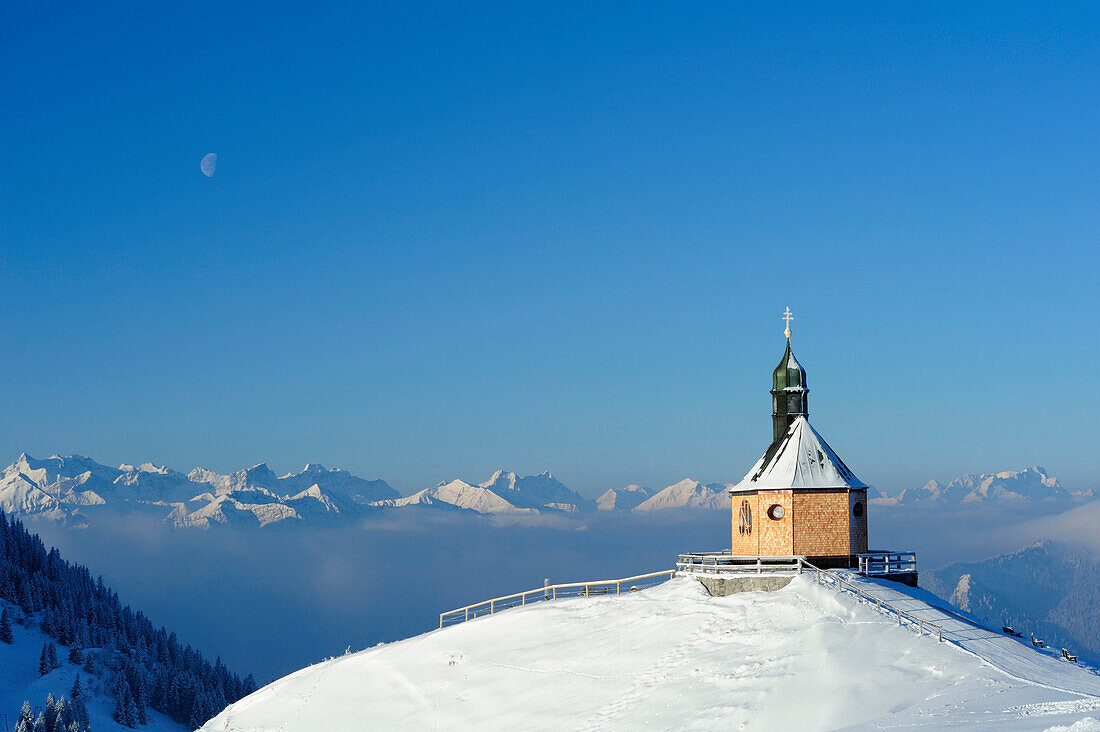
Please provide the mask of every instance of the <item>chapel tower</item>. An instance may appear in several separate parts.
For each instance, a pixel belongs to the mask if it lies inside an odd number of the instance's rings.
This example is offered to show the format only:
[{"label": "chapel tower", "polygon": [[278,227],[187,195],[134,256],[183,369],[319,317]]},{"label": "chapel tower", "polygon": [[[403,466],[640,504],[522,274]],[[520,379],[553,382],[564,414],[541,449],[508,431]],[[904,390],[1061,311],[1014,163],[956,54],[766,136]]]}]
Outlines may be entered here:
[{"label": "chapel tower", "polygon": [[794,317],[788,307],[782,317],[786,322],[785,335],[787,339],[786,350],[780,363],[773,372],[773,387],[771,392],[773,399],[773,441],[779,440],[785,434],[792,423],[800,416],[808,417],[808,390],[805,370],[798,362],[792,352],[790,339],[791,335],[790,322]]},{"label": "chapel tower", "polygon": [[856,566],[858,554],[867,552],[867,486],[857,478],[808,421],[806,371],[792,355],[790,321],[793,317],[788,307],[783,317],[786,321],[786,349],[782,360],[773,373],[773,429],[771,445],[744,478],[730,490],[732,501],[732,554],[742,556],[803,556],[819,566]]}]

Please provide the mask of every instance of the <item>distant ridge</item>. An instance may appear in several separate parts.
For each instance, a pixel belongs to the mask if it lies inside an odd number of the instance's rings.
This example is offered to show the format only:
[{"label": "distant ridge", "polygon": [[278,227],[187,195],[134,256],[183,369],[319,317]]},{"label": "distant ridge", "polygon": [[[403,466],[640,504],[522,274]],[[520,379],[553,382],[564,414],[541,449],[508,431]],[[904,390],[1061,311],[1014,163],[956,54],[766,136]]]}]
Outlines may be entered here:
[{"label": "distant ridge", "polygon": [[[218,526],[255,527],[331,524],[352,521],[386,511],[437,510],[507,517],[546,515],[584,516],[593,512],[642,513],[670,510],[729,510],[728,484],[702,482],[687,478],[657,491],[635,484],[609,489],[594,500],[583,498],[548,471],[528,476],[501,469],[479,484],[455,478],[403,497],[384,480],[362,478],[347,471],[310,463],[299,471],[278,476],[264,463],[226,474],[198,467],[185,474],[150,462],[109,467],[82,455],[54,456],[40,460],[23,453],[0,474],[0,509],[10,514],[62,522],[74,527],[90,526],[98,518],[139,514],[155,518],[172,527],[206,529]],[[871,502],[880,505],[969,504],[988,501],[1015,502],[1089,497],[1092,491],[1069,492],[1042,467],[1031,467],[1026,470],[963,476],[945,485],[933,480],[919,488],[908,488],[897,496],[874,498]]]},{"label": "distant ridge", "polygon": [[218,526],[258,527],[343,522],[389,510],[438,509],[498,516],[551,515],[585,515],[594,511],[641,512],[675,509],[715,509],[729,506],[725,485],[685,479],[654,494],[637,484],[608,490],[596,500],[586,499],[560,482],[550,471],[526,476],[499,468],[485,481],[476,484],[456,478],[403,497],[382,479],[367,480],[340,469],[332,469],[310,462],[300,472],[278,476],[264,463],[224,475],[198,466],[186,474],[147,462],[109,467],[81,455],[55,456],[40,460],[23,453],[0,475],[0,509],[16,515],[49,519],[79,527],[91,525],[98,517],[139,513],[158,518],[171,527],[207,529]]},{"label": "distant ridge", "polygon": [[704,484],[691,479],[685,479],[668,487],[642,502],[633,511],[646,512],[674,508],[729,508],[730,498],[727,492],[729,486],[716,483]]},{"label": "distant ridge", "polygon": [[302,471],[278,477],[264,463],[227,475],[197,467],[187,474],[145,463],[137,467],[125,463],[114,469],[81,455],[57,456],[39,460],[23,454],[4,470],[0,480],[0,510],[23,516],[36,516],[82,526],[99,515],[139,512],[160,517],[174,526],[207,528],[218,523],[263,526],[284,522],[337,520],[375,510],[369,504],[400,495],[383,480],[366,480],[339,469],[329,469],[310,463]]},{"label": "distant ridge", "polygon": [[997,473],[973,474],[956,478],[945,485],[933,479],[918,488],[906,488],[896,496],[870,499],[872,504],[882,505],[947,504],[972,504],[986,502],[1019,502],[1054,499],[1088,498],[1092,496],[1092,490],[1071,492],[1065,489],[1058,480],[1043,467],[1033,466],[1020,471],[1006,471]]}]

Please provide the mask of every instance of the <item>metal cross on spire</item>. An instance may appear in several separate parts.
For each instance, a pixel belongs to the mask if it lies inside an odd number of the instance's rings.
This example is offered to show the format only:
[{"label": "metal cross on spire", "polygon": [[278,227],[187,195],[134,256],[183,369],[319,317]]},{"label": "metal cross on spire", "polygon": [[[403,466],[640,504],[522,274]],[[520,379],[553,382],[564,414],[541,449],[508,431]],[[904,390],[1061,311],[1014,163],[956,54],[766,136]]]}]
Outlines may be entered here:
[{"label": "metal cross on spire", "polygon": [[791,336],[790,322],[794,317],[788,306],[781,318],[786,321],[786,327],[784,332],[787,339],[789,340]]}]

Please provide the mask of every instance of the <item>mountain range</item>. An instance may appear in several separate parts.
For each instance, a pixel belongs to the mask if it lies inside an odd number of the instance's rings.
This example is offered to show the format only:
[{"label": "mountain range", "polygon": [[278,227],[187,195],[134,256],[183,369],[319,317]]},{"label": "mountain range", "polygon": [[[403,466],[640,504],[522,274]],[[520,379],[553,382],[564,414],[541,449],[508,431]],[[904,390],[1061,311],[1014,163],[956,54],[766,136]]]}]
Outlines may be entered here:
[{"label": "mountain range", "polygon": [[[196,467],[187,474],[149,463],[109,467],[81,455],[57,456],[39,460],[24,453],[3,471],[0,481],[0,509],[13,514],[50,519],[82,527],[101,517],[139,512],[177,527],[207,528],[217,525],[267,526],[348,521],[385,511],[431,509],[502,516],[549,515],[585,515],[594,511],[647,513],[667,509],[725,509],[729,507],[728,483],[703,483],[687,478],[657,491],[635,484],[609,489],[594,500],[583,498],[548,472],[526,476],[499,469],[487,480],[477,484],[455,478],[403,497],[383,479],[364,479],[346,471],[309,463],[300,472],[277,476],[265,463],[227,474]],[[1023,470],[961,476],[945,484],[933,480],[918,488],[907,488],[896,496],[871,499],[877,505],[963,505],[994,501],[1007,503],[1088,498],[1092,491],[1071,492],[1040,466]]]},{"label": "mountain range", "polygon": [[906,488],[899,495],[871,499],[871,503],[879,505],[946,504],[972,504],[992,501],[1021,502],[1035,500],[1085,498],[1092,497],[1092,490],[1070,492],[1065,489],[1058,480],[1041,467],[1033,466],[1021,471],[1008,471],[986,474],[972,474],[956,478],[945,485],[933,479],[918,488]]},{"label": "mountain range", "polygon": [[717,508],[729,505],[725,485],[686,479],[655,493],[638,485],[608,491],[595,501],[583,498],[547,472],[525,476],[499,469],[486,481],[476,485],[457,478],[403,497],[382,479],[367,480],[340,469],[328,469],[312,462],[298,472],[277,476],[265,463],[224,475],[201,467],[183,473],[149,463],[112,468],[80,455],[54,456],[40,460],[23,453],[0,475],[0,509],[15,515],[40,517],[83,527],[104,516],[140,513],[153,516],[172,526],[206,528],[217,525],[265,526],[345,521],[384,511],[428,508],[496,515],[587,514],[593,511],[648,511],[677,508]]},{"label": "mountain range", "polygon": [[22,453],[0,476],[0,509],[16,515],[35,515],[83,526],[99,515],[141,512],[158,516],[168,523],[182,527],[208,527],[214,524],[241,523],[262,526],[283,522],[330,519],[353,516],[376,509],[372,503],[400,496],[383,480],[366,480],[339,469],[328,469],[312,463],[299,472],[278,477],[264,464],[225,475],[197,467],[187,474],[146,463],[136,467],[126,464],[113,469],[81,455],[54,456],[40,461]]}]

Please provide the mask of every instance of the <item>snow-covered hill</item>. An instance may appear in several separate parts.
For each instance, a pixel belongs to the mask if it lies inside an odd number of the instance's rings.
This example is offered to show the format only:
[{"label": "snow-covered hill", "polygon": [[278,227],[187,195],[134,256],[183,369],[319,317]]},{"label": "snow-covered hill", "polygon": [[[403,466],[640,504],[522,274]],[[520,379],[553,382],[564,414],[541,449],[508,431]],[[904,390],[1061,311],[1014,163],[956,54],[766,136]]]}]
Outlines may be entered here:
[{"label": "snow-covered hill", "polygon": [[945,485],[933,479],[919,488],[906,488],[896,496],[871,499],[871,503],[881,505],[934,504],[969,504],[991,501],[1008,501],[1017,502],[1034,500],[1084,498],[1093,495],[1091,490],[1072,492],[1065,489],[1058,480],[1042,467],[1034,466],[1021,471],[1007,471],[990,474],[973,474],[956,478]]},{"label": "snow-covered hill", "polygon": [[443,729],[813,729],[904,727],[1032,730],[1076,723],[1081,731],[1100,728],[1100,677],[925,604],[922,591],[865,586],[916,613],[929,613],[947,624],[948,644],[917,635],[866,605],[818,586],[804,574],[782,591],[711,598],[693,578],[678,578],[659,587],[634,594],[538,603],[332,660],[298,671],[233,704],[202,728],[206,732],[266,732],[274,730]]}]

